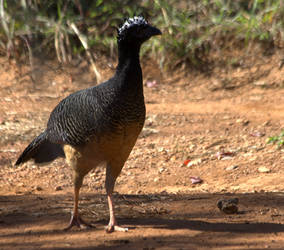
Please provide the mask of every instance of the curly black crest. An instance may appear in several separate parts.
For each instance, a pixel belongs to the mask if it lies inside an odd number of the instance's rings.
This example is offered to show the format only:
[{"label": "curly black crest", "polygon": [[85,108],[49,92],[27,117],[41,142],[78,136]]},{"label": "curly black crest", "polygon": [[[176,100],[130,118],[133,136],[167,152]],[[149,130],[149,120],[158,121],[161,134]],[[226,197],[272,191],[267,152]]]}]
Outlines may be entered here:
[{"label": "curly black crest", "polygon": [[148,25],[148,22],[143,18],[145,17],[139,16],[135,16],[132,18],[127,18],[123,24],[122,24],[118,30],[118,39],[119,41],[123,39],[125,35],[126,32],[131,28],[135,26],[143,26]]}]

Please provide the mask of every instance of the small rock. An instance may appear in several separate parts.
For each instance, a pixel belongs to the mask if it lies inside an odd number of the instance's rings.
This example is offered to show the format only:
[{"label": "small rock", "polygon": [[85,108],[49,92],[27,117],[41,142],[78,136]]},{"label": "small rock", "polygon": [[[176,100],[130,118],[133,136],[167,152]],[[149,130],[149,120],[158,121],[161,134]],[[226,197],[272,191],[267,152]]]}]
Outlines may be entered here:
[{"label": "small rock", "polygon": [[220,159],[223,160],[230,160],[234,158],[230,156],[226,156]]},{"label": "small rock", "polygon": [[233,186],[230,188],[234,191],[238,191],[240,188],[238,185],[237,186]]},{"label": "small rock", "polygon": [[164,147],[158,147],[158,151],[159,153],[164,151],[165,150]]},{"label": "small rock", "polygon": [[38,186],[37,186],[34,188],[38,191],[42,191],[44,189],[42,187]]},{"label": "small rock", "polygon": [[254,137],[261,137],[265,136],[265,133],[257,131],[253,131],[255,132],[251,132],[250,135]]},{"label": "small rock", "polygon": [[171,162],[175,162],[176,160],[176,156],[175,155],[171,157],[170,160]]},{"label": "small rock", "polygon": [[229,152],[219,151],[221,152],[217,152],[216,155],[217,159],[220,160],[225,160],[232,159],[235,154],[234,152]]},{"label": "small rock", "polygon": [[236,123],[240,123],[244,126],[247,126],[249,124],[249,120],[239,119],[238,120],[237,118]]},{"label": "small rock", "polygon": [[263,81],[257,81],[253,83],[254,85],[259,86],[264,86],[268,85],[267,82]]},{"label": "small rock", "polygon": [[248,120],[244,120],[242,124],[244,125],[242,126],[247,126],[248,125],[250,121]]},{"label": "small rock", "polygon": [[197,160],[193,160],[189,162],[188,162],[186,166],[189,167],[200,164],[201,162],[202,164],[202,159],[195,159]]},{"label": "small rock", "polygon": [[165,169],[167,168],[162,167],[159,169],[159,173],[161,173],[167,170]]},{"label": "small rock", "polygon": [[268,168],[266,167],[265,167],[259,167],[258,170],[258,172],[263,173],[268,173],[272,171]]},{"label": "small rock", "polygon": [[251,152],[247,152],[249,153],[245,153],[241,156],[246,157],[250,157],[254,154]]},{"label": "small rock", "polygon": [[269,126],[271,122],[269,120],[265,122],[261,125],[264,126]]},{"label": "small rock", "polygon": [[254,101],[258,101],[262,100],[263,96],[259,95],[253,95],[249,97],[249,100]]},{"label": "small rock", "polygon": [[258,157],[256,156],[254,156],[249,159],[250,162],[255,161],[256,161]]},{"label": "small rock", "polygon": [[58,191],[63,190],[62,186],[57,186],[55,189],[55,191]]},{"label": "small rock", "polygon": [[3,99],[7,102],[12,102],[14,100],[10,99],[12,98],[6,97]]},{"label": "small rock", "polygon": [[161,178],[158,177],[154,178],[154,182],[158,182],[160,179]]},{"label": "small rock", "polygon": [[190,179],[193,185],[194,184],[198,184],[203,182],[203,180],[198,177],[193,176],[191,177],[190,178]]},{"label": "small rock", "polygon": [[221,211],[227,214],[236,214],[238,211],[238,204],[239,200],[238,198],[235,198],[231,199],[222,199],[217,202],[217,206],[220,210]]},{"label": "small rock", "polygon": [[232,165],[226,168],[227,171],[231,171],[238,168],[238,166],[236,165]]},{"label": "small rock", "polygon": [[141,134],[142,137],[147,137],[153,134],[159,133],[158,132],[158,130],[150,128],[148,128],[144,127]]}]

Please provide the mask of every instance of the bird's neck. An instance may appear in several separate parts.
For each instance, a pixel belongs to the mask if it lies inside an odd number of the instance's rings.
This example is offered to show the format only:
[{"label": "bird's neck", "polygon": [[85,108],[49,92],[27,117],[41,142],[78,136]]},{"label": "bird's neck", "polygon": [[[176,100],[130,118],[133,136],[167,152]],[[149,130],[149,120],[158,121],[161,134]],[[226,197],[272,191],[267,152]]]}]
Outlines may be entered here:
[{"label": "bird's neck", "polygon": [[124,86],[130,88],[136,87],[134,88],[141,88],[143,87],[142,78],[142,71],[141,69],[139,57],[140,45],[130,45],[118,43],[118,65],[116,71],[116,76],[122,80],[121,84],[126,85],[132,85],[130,86]]},{"label": "bird's neck", "polygon": [[131,63],[134,67],[138,65],[140,65],[139,54],[141,45],[135,45],[122,43],[118,43],[118,63],[117,70],[120,70]]}]

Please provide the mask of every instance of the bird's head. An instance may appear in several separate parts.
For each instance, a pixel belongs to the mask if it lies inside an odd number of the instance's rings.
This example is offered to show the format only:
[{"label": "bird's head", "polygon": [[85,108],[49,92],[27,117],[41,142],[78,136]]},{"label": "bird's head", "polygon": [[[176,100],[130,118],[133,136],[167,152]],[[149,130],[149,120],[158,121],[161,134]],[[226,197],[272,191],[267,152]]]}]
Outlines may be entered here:
[{"label": "bird's head", "polygon": [[136,17],[126,19],[124,23],[122,24],[118,30],[118,36],[117,38],[119,43],[120,43],[133,44],[131,43],[141,44],[146,41],[153,36],[162,34],[160,30],[157,28],[152,26],[141,16],[134,16]]}]

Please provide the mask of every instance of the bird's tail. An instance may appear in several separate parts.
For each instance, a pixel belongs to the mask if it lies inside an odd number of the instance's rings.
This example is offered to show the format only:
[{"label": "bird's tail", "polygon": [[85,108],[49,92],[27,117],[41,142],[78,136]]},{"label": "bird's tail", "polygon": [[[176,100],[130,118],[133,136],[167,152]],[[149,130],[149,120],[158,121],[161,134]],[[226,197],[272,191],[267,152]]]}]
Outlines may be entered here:
[{"label": "bird's tail", "polygon": [[36,163],[45,163],[50,162],[57,158],[58,157],[65,157],[65,155],[62,147],[60,144],[56,144],[51,142],[47,139],[46,132],[43,132],[30,143],[23,152],[18,159],[14,165],[18,165],[26,162],[31,159],[34,159],[35,164]]}]

